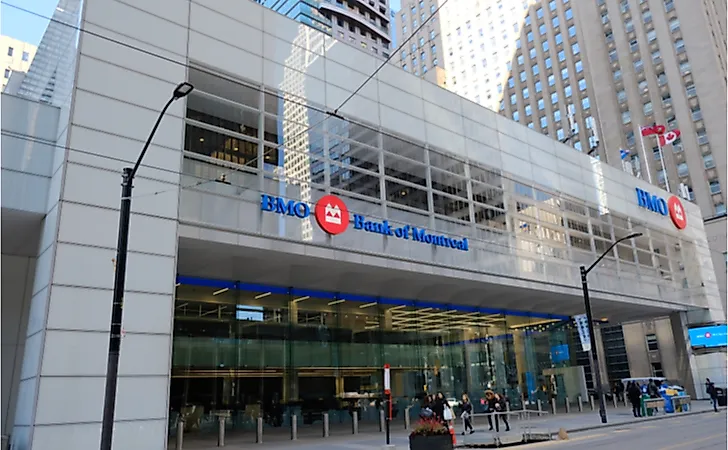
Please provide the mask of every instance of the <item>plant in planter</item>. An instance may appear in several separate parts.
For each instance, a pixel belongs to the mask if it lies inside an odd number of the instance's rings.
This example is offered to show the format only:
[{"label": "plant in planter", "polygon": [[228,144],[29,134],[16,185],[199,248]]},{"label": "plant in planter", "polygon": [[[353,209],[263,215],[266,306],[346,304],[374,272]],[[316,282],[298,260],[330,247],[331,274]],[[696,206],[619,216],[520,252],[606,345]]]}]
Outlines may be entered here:
[{"label": "plant in planter", "polygon": [[436,419],[421,419],[415,424],[409,437],[410,446],[410,450],[452,450],[453,446],[452,439],[449,428]]}]

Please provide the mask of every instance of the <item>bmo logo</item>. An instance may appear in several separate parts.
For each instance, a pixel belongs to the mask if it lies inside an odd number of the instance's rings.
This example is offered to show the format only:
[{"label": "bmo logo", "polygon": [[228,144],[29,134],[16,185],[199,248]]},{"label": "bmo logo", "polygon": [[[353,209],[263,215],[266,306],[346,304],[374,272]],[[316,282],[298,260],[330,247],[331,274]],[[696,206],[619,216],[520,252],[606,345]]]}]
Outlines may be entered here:
[{"label": "bmo logo", "polygon": [[317,222],[321,229],[332,235],[336,235],[344,232],[350,223],[349,212],[345,204],[340,198],[333,195],[326,195],[317,202],[314,209],[314,214]]},{"label": "bmo logo", "polygon": [[685,228],[687,224],[686,212],[682,203],[678,197],[672,196],[666,202],[664,199],[639,188],[636,188],[638,202],[638,206],[663,216],[669,216],[676,228],[681,230]]}]

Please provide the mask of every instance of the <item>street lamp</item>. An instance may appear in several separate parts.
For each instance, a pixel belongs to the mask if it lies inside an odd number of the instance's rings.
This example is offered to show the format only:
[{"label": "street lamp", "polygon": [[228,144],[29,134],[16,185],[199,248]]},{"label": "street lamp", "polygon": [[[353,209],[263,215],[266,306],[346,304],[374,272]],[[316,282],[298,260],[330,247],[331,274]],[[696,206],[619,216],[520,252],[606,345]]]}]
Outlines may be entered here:
[{"label": "street lamp", "polygon": [[122,172],[122,185],[120,215],[117,246],[117,253],[115,263],[115,273],[107,366],[104,405],[100,446],[100,450],[111,450],[112,442],[120,349],[122,316],[129,232],[132,185],[133,179],[165,113],[173,102],[188,95],[195,88],[190,83],[184,82],[175,87],[171,97],[161,111],[133,168],[125,167]]},{"label": "street lamp", "polygon": [[599,414],[603,425],[607,423],[606,409],[603,395],[601,393],[602,387],[601,380],[601,376],[599,368],[594,327],[588,289],[587,278],[588,273],[619,243],[626,240],[641,236],[643,233],[633,233],[616,240],[590,267],[580,266],[581,279],[590,339],[592,359],[592,364],[596,388],[596,392],[599,402]]}]

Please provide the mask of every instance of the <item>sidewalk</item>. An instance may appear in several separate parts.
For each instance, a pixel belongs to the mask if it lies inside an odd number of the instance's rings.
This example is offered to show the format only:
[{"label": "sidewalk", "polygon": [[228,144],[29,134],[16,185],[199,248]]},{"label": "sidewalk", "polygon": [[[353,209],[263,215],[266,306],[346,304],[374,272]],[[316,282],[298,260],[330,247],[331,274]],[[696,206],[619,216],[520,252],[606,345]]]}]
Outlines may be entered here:
[{"label": "sidewalk", "polygon": [[[615,409],[612,405],[607,407],[608,424],[601,424],[598,412],[590,410],[588,404],[584,412],[580,412],[550,414],[537,418],[535,414],[530,420],[519,420],[515,417],[511,417],[511,431],[496,433],[488,431],[487,418],[482,416],[475,417],[474,423],[476,432],[471,435],[461,436],[461,423],[456,423],[457,441],[458,446],[493,444],[498,437],[502,443],[520,442],[527,431],[544,437],[553,436],[562,428],[571,433],[607,427],[621,426],[638,422],[666,419],[688,415],[709,413],[713,410],[709,401],[697,401],[692,404],[691,412],[667,414],[661,411],[657,416],[635,419],[632,415],[630,407],[619,406]],[[362,427],[358,435],[352,435],[349,426],[332,426],[329,438],[322,438],[321,427],[316,427],[299,428],[298,441],[291,441],[289,428],[266,429],[263,439],[263,444],[256,444],[254,434],[250,432],[237,433],[229,432],[226,436],[226,446],[237,449],[254,448],[262,448],[274,450],[320,450],[324,448],[333,448],[347,450],[380,449],[385,443],[385,434],[375,426]],[[208,435],[191,434],[185,437],[183,450],[209,450],[218,449],[216,435]],[[393,422],[390,441],[396,450],[409,450],[408,435],[399,422]],[[169,442],[169,450],[175,449],[175,441],[172,437]]]}]

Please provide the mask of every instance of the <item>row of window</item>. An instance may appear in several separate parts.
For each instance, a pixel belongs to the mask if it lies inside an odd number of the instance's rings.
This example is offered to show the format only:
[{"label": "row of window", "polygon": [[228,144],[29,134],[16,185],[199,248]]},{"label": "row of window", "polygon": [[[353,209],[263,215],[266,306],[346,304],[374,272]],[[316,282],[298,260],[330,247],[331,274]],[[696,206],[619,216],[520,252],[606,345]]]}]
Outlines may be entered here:
[{"label": "row of window", "polygon": [[[21,57],[22,61],[28,62],[29,60],[29,52],[23,51]],[[12,47],[8,47],[7,54],[7,55],[11,57],[14,56],[14,48]]]}]

